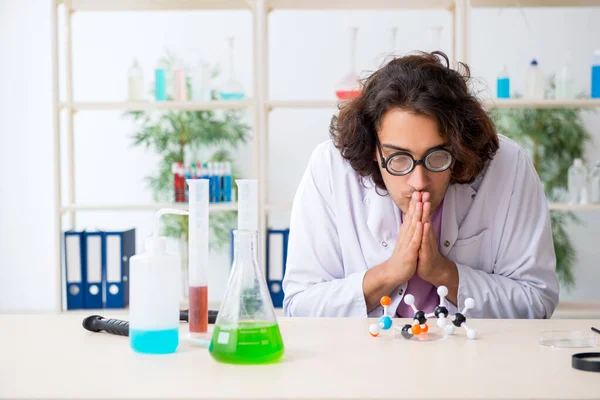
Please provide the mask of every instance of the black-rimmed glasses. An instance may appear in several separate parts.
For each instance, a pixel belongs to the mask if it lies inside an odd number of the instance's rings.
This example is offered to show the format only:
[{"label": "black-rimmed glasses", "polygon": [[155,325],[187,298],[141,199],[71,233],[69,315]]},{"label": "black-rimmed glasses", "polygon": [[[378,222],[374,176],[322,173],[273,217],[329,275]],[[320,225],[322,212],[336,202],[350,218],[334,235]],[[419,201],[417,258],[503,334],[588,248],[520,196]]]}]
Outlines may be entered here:
[{"label": "black-rimmed glasses", "polygon": [[375,138],[381,161],[381,166],[387,170],[391,175],[400,176],[406,175],[411,172],[417,165],[422,164],[428,170],[432,172],[442,172],[450,168],[453,158],[451,154],[447,149],[440,147],[435,147],[428,150],[422,160],[415,160],[411,154],[407,152],[401,151],[393,153],[386,158],[384,156],[378,138]]}]

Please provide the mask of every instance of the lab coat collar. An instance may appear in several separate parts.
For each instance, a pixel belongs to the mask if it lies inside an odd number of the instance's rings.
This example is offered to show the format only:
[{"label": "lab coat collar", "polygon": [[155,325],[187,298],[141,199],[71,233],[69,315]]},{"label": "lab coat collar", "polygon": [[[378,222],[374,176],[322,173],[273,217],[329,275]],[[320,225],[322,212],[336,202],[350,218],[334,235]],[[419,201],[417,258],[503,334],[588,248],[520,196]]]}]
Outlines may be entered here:
[{"label": "lab coat collar", "polygon": [[[370,232],[380,242],[394,243],[399,231],[401,223],[400,210],[393,201],[387,192],[381,189],[376,188],[370,179],[366,184],[366,192],[363,201],[367,209],[367,225]],[[394,218],[389,217],[393,214]]]}]

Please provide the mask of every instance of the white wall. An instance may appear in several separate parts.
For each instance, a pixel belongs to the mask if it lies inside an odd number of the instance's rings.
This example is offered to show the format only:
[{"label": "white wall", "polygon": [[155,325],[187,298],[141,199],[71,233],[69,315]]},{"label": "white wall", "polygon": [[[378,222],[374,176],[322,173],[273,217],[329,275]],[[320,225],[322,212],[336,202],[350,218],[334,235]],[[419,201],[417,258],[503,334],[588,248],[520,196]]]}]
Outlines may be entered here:
[{"label": "white wall", "polygon": [[51,55],[50,46],[49,1],[37,1],[26,9],[20,1],[4,1],[0,2],[0,223],[0,311],[20,309],[54,309],[56,304],[55,261],[58,256],[53,250],[54,226],[54,185],[52,171]]},{"label": "white wall", "polygon": [[[15,0],[4,0],[0,5],[0,53],[3,61],[0,65],[0,187],[2,191],[0,213],[0,310],[52,308],[54,301],[52,237],[55,233],[52,212],[52,192],[55,188],[51,166],[51,147],[49,1],[37,0],[26,10]],[[126,97],[126,74],[133,57],[138,57],[145,71],[148,84],[156,60],[168,47],[192,63],[191,49],[200,48],[215,62],[228,63],[224,37],[236,35],[236,72],[251,96],[252,85],[251,16],[247,11],[230,12],[105,13],[99,14],[76,13],[73,18],[74,94],[77,101],[120,100]],[[381,64],[383,54],[389,50],[389,29],[393,24],[399,27],[396,53],[429,47],[429,25],[443,24],[442,49],[450,51],[451,16],[444,11],[291,12],[275,10],[270,17],[270,73],[269,94],[271,99],[333,99],[334,84],[348,69],[348,25],[360,26],[358,41],[358,69],[371,71]],[[523,20],[518,11],[478,10],[473,13],[472,65],[474,73],[492,86],[502,64],[506,63],[518,89],[531,54],[535,53],[542,67],[549,71],[557,69],[566,50],[571,47],[579,87],[587,89],[590,57],[600,30],[594,22],[600,14],[600,8],[562,11],[527,9],[532,31],[538,33],[529,40]],[[77,164],[76,181],[78,202],[142,202],[152,200],[142,178],[156,169],[158,157],[145,149],[131,147],[134,126],[118,112],[82,112],[75,115]],[[277,202],[291,200],[310,153],[316,144],[327,139],[331,110],[275,110],[270,117],[270,201]],[[598,236],[598,213],[584,214],[589,226],[570,229],[580,254],[577,291],[563,294],[565,299],[600,300],[591,283],[600,277],[593,253],[593,238]],[[138,231],[138,244],[151,231],[152,213],[86,213],[78,214],[77,228],[108,227],[115,229],[135,226]],[[215,255],[210,277],[212,301],[222,296],[228,272],[227,255]],[[16,164],[27,177],[34,176],[43,188],[38,192],[27,186],[22,193],[28,200],[23,201],[12,192],[24,180],[13,172]],[[36,251],[32,253],[30,236],[22,222],[25,218],[36,222]],[[287,227],[288,212],[279,211],[271,215],[270,226]],[[249,148],[240,152],[240,167],[250,175],[252,165]],[[30,294],[39,293],[40,297],[24,296],[20,285],[33,276],[36,283]],[[596,116],[586,117],[588,127],[597,138],[599,122]],[[595,148],[588,153],[594,160],[600,156]],[[13,38],[26,34],[25,45]]]}]

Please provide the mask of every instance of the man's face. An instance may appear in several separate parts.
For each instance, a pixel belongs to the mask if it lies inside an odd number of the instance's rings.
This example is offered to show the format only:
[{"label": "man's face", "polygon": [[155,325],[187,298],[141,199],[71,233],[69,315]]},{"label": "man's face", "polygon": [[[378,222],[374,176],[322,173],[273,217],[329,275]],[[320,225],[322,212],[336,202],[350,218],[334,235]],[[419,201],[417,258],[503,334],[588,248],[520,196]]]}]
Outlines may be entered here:
[{"label": "man's face", "polygon": [[[384,158],[398,151],[405,151],[411,154],[415,160],[423,159],[428,150],[435,147],[447,145],[439,134],[435,120],[429,117],[421,115],[416,115],[408,111],[396,109],[386,112],[383,117],[378,135]],[[389,173],[386,169],[381,167],[381,157],[376,149],[376,157],[384,182],[391,197],[395,203],[405,214],[408,210],[412,193],[416,191],[430,192],[431,213],[439,206],[443,199],[451,177],[451,168],[441,172],[432,172],[428,170],[421,164],[417,165],[411,172],[403,176],[396,176]]]}]

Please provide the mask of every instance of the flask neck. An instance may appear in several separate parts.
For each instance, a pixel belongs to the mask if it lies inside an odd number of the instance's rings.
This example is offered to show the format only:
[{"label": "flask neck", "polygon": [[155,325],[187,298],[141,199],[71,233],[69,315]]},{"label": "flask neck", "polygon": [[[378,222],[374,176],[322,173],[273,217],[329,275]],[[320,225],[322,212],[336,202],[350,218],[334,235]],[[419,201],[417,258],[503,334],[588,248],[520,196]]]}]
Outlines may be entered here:
[{"label": "flask neck", "polygon": [[242,230],[236,230],[233,232],[234,236],[234,261],[240,260],[257,262],[258,242],[258,231]]}]

